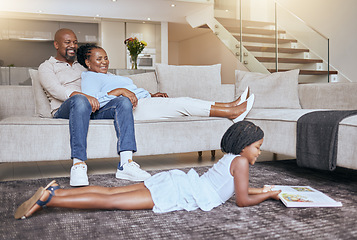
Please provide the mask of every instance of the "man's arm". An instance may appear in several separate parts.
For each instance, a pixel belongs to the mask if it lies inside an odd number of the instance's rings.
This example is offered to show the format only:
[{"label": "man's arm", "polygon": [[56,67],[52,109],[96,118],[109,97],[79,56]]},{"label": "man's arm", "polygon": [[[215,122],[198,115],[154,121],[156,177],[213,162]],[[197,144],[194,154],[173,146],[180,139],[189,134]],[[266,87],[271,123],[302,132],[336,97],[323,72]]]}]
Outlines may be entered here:
[{"label": "man's arm", "polygon": [[70,90],[61,85],[59,80],[56,75],[51,64],[50,64],[46,62],[42,64],[41,64],[38,70],[39,75],[39,79],[42,86],[52,97],[61,101],[64,101],[69,98],[70,95],[73,91]]},{"label": "man's arm", "polygon": [[61,85],[59,80],[55,73],[51,64],[47,63],[42,63],[44,64],[41,64],[38,70],[39,74],[39,79],[42,86],[52,97],[57,99],[63,102],[68,99],[68,98],[78,94],[81,94],[87,97],[88,100],[92,107],[92,111],[94,112],[99,109],[99,103],[97,99],[90,96],[82,93],[78,91],[74,91],[70,89],[68,89]]}]

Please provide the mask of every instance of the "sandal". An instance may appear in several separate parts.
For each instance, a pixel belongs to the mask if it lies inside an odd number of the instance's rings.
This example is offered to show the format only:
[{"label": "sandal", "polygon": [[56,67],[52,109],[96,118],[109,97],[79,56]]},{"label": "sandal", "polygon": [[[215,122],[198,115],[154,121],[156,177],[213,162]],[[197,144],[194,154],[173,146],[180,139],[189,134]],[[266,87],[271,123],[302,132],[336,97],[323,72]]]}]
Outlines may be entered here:
[{"label": "sandal", "polygon": [[[58,189],[60,189],[60,187],[56,182],[55,180],[51,181],[47,186],[50,186],[46,189],[50,191],[52,196],[56,196],[55,195],[54,191]],[[55,184],[56,184],[55,186],[51,186]]]},{"label": "sandal", "polygon": [[[25,219],[30,216],[35,212],[41,209],[42,208],[46,207],[46,204],[51,200],[54,195],[54,191],[60,188],[58,184],[54,186],[53,185],[57,183],[55,182],[57,181],[53,180],[44,188],[40,187],[33,196],[18,207],[14,215],[15,219]],[[44,201],[40,200],[45,194],[47,191],[48,195],[47,200]]]}]

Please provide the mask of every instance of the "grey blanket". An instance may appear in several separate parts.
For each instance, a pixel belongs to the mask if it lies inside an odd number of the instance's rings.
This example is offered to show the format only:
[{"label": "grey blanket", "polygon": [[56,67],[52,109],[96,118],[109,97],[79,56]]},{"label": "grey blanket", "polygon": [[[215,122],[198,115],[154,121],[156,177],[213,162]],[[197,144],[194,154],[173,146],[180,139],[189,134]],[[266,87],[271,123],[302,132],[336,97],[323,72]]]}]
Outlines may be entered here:
[{"label": "grey blanket", "polygon": [[316,169],[333,171],[336,167],[338,136],[338,129],[340,121],[349,116],[357,114],[357,110],[345,110],[341,111],[317,111],[305,114],[298,119],[297,126],[297,143],[296,148],[297,162],[298,166],[303,167],[315,168]]}]

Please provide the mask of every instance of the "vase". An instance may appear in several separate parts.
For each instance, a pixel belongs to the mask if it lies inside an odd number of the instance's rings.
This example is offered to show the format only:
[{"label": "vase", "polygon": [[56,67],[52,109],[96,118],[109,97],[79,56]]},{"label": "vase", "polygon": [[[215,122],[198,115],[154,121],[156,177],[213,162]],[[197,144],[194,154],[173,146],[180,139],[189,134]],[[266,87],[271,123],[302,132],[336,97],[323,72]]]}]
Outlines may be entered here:
[{"label": "vase", "polygon": [[137,61],[138,55],[131,55],[131,59],[132,67],[131,68],[133,69],[137,69]]}]

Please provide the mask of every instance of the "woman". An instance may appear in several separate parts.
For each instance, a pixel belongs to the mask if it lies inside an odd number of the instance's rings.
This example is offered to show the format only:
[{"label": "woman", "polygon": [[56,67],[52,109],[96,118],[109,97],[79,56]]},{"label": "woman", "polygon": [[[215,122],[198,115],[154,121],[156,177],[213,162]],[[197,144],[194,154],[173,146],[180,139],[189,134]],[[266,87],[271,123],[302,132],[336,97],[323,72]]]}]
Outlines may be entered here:
[{"label": "woman", "polygon": [[205,211],[209,211],[225,202],[235,194],[235,201],[238,206],[242,207],[256,205],[268,199],[274,199],[279,200],[278,195],[281,191],[272,191],[272,186],[260,188],[249,188],[249,165],[253,165],[260,154],[260,147],[263,142],[264,133],[259,127],[248,121],[241,121],[232,125],[223,136],[221,142],[221,148],[225,155],[211,168],[200,177],[193,168],[187,173],[176,169],[156,174],[142,183],[120,187],[111,187],[93,186],[71,189],[62,189],[53,181],[44,188],[40,187],[34,195],[17,209],[15,213],[15,219],[26,219],[45,206],[52,207],[86,209],[115,209],[128,210],[151,209],[157,213],[161,213],[180,210],[192,211],[199,208]]},{"label": "woman", "polygon": [[98,46],[91,44],[87,44],[80,47],[77,54],[78,62],[90,71],[82,72],[82,80],[81,82],[82,92],[98,99],[101,108],[112,99],[121,96],[129,98],[135,109],[133,112],[135,120],[153,120],[177,117],[182,116],[222,117],[230,119],[236,122],[243,120],[253,106],[254,100],[254,93],[246,100],[248,93],[248,88],[237,100],[227,103],[222,103],[206,101],[186,97],[180,98],[168,98],[167,94],[163,93],[158,93],[152,94],[145,90],[134,85],[131,79],[126,77],[110,74],[107,73],[109,65],[109,60],[105,50]]}]

